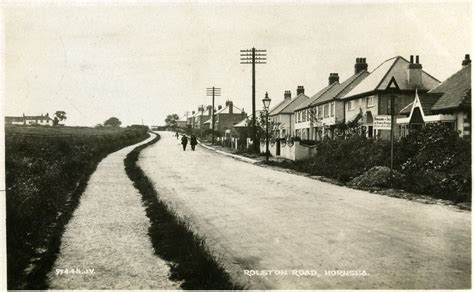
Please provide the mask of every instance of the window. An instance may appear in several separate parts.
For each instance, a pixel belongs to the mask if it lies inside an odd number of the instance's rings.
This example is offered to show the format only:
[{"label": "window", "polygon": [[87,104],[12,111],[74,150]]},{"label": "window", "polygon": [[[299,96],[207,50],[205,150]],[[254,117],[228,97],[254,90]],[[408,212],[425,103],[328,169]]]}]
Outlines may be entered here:
[{"label": "window", "polygon": [[347,106],[348,104],[348,108],[349,112],[351,109],[352,111],[354,106],[353,105],[353,101],[348,101]]},{"label": "window", "polygon": [[329,117],[329,104],[325,104],[327,105],[324,105],[324,118]]},{"label": "window", "polygon": [[306,122],[306,110],[303,110],[302,113],[302,121],[305,122]]},{"label": "window", "polygon": [[330,114],[332,118],[334,116],[334,112],[335,108],[334,110],[335,104],[333,101],[330,106]]},{"label": "window", "polygon": [[322,106],[319,106],[318,109],[318,119],[321,119],[322,117],[323,112],[322,111]]},{"label": "window", "polygon": [[373,107],[374,105],[374,97],[372,96],[368,97],[367,98],[367,107]]}]

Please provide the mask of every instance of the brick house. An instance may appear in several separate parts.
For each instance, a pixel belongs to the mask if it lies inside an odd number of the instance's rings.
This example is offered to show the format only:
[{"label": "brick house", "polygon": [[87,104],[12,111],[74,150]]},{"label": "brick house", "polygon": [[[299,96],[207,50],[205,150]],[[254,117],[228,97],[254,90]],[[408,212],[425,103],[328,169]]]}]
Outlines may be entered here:
[{"label": "brick house", "polygon": [[[219,132],[224,137],[227,131],[228,134],[232,130],[233,126],[245,119],[247,115],[243,110],[233,105],[232,101],[228,100],[225,104],[225,108],[219,105],[217,110],[215,113],[215,121],[214,126],[215,130]],[[212,129],[212,118],[210,118],[204,122],[205,128]]]},{"label": "brick house", "polygon": [[411,129],[423,127],[426,123],[437,122],[441,122],[449,125],[460,133],[460,137],[471,139],[471,61],[469,55],[467,54],[462,62],[462,68],[437,86],[426,93],[420,95],[416,94],[413,102],[399,112],[406,117],[397,119],[397,123],[402,136],[407,135]]},{"label": "brick house", "polygon": [[[344,103],[344,118],[345,122],[356,121],[365,129],[368,137],[373,137],[385,139],[389,139],[390,135],[390,130],[385,127],[374,126],[374,120],[386,119],[390,114],[390,104],[391,96],[394,95],[394,102],[395,114],[412,102],[416,91],[421,94],[425,93],[434,88],[440,83],[438,80],[424,71],[418,57],[410,56],[410,62],[401,56],[397,56],[385,61],[377,67],[363,80],[356,86],[344,95],[341,99]],[[393,93],[386,89],[395,82],[400,91]],[[395,137],[400,135],[399,127],[395,127]]]}]

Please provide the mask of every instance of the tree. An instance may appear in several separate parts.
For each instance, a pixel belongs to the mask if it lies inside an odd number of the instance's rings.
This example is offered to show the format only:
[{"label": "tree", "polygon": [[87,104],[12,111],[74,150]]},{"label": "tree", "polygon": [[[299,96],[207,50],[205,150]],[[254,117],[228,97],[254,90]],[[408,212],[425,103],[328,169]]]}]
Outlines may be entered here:
[{"label": "tree", "polygon": [[179,116],[176,114],[171,114],[166,117],[165,122],[168,127],[175,128],[177,125],[178,119],[179,121]]},{"label": "tree", "polygon": [[121,123],[121,122],[118,118],[114,117],[112,117],[110,118],[104,122],[104,126],[116,127],[120,127]]},{"label": "tree", "polygon": [[64,111],[56,111],[55,114],[55,116],[53,120],[53,125],[56,126],[60,123],[59,122],[67,119],[66,114],[66,112]]}]

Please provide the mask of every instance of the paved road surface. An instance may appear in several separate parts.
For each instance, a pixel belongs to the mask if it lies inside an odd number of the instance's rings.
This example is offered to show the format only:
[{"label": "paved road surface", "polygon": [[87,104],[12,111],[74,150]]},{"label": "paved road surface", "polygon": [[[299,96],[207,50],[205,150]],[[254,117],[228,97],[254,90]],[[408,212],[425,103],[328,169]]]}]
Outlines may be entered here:
[{"label": "paved road surface", "polygon": [[[49,276],[50,289],[178,289],[179,283],[172,282],[168,279],[169,269],[165,262],[154,254],[152,245],[147,232],[150,224],[141,201],[141,196],[133,186],[124,169],[124,159],[127,154],[138,145],[130,146],[111,154],[101,161],[91,178],[85,191],[82,195],[80,203],[66,229],[62,239],[60,254]],[[56,274],[57,269],[64,271],[64,269],[85,272],[89,269],[94,269],[94,274]]]},{"label": "paved road surface", "polygon": [[[140,156],[139,164],[155,184],[160,195],[179,215],[188,220],[195,231],[206,240],[211,250],[228,269],[233,279],[252,288],[294,289],[339,288],[444,288],[449,289],[470,287],[471,244],[470,239],[470,212],[444,206],[430,205],[368,193],[313,180],[307,177],[289,174],[250,164],[217,154],[198,146],[196,152],[183,152],[176,138],[169,132],[161,132],[162,139],[156,144],[145,149]],[[365,270],[369,276],[329,276],[324,272],[336,270]],[[281,270],[289,275],[269,276],[250,276],[244,272],[249,269],[258,270]],[[320,276],[296,277],[291,270],[316,270]]]}]

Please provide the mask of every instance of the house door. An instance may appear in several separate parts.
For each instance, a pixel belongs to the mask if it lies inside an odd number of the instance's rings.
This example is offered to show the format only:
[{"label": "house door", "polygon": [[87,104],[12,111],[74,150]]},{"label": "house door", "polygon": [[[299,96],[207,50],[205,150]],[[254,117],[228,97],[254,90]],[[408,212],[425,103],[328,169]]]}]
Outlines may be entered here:
[{"label": "house door", "polygon": [[279,156],[280,154],[280,139],[276,139],[276,155]]}]

